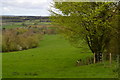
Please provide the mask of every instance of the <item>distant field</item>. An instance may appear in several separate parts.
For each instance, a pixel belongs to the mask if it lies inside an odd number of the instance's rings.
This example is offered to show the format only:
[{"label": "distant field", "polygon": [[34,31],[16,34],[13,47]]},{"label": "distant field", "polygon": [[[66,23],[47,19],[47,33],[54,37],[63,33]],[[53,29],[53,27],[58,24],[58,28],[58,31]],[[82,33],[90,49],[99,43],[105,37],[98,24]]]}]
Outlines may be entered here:
[{"label": "distant field", "polygon": [[17,28],[23,26],[21,25],[15,24],[12,24],[8,25],[2,25],[2,28],[10,28],[8,29],[13,28]]},{"label": "distant field", "polygon": [[23,27],[23,23],[26,25],[34,25],[36,22],[36,25],[54,25],[49,22],[42,22],[30,21],[32,22],[27,21],[25,22],[17,22],[7,23],[2,25],[2,28],[14,28]]},{"label": "distant field", "polygon": [[3,53],[3,66],[2,64],[3,70],[3,78],[115,78],[116,76],[116,75],[113,71],[114,67],[115,69],[115,64],[110,67],[107,65],[103,65],[107,63],[101,63],[88,65],[80,66],[75,66],[76,61],[81,58],[84,59],[84,58],[92,55],[92,54],[88,48],[87,49],[86,45],[81,48],[78,49],[73,47],[65,40],[59,35],[45,35],[44,39],[40,42],[40,46],[37,48],[35,48],[27,50],[15,52]]}]

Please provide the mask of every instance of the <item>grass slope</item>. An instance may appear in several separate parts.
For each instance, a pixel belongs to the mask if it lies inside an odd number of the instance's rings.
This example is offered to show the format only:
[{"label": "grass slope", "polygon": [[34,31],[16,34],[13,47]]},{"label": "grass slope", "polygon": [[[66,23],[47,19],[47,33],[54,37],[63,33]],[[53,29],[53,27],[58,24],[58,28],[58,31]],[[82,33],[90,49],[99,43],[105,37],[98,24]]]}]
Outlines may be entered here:
[{"label": "grass slope", "polygon": [[[86,48],[83,48],[77,49],[71,46],[68,42],[58,35],[46,35],[44,38],[44,40],[40,42],[40,47],[32,49],[21,51],[15,52],[3,53],[3,78],[111,78],[115,77],[114,73],[112,71],[114,67],[104,67],[104,65],[102,63],[96,64],[87,65],[83,66],[75,66],[75,63],[78,59],[87,57],[93,54]],[[82,52],[87,51],[84,53]]]}]

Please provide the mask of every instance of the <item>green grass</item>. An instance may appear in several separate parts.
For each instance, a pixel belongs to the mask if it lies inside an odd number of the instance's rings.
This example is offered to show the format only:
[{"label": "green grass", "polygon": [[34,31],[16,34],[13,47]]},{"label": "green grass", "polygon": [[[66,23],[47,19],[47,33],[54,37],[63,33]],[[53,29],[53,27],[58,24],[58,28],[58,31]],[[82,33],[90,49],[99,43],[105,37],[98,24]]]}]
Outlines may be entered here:
[{"label": "green grass", "polygon": [[37,20],[28,21],[30,20],[23,22],[28,25],[34,25],[34,23],[37,23],[37,25],[51,25],[51,23],[49,22],[40,22]]},{"label": "green grass", "polygon": [[[96,64],[87,65],[81,66],[77,66],[75,65],[77,60],[81,58],[84,58],[92,55],[92,54],[88,48],[80,48],[78,49],[73,47],[65,40],[61,36],[57,35],[46,35],[42,41],[40,41],[40,46],[37,48],[21,51],[15,52],[3,53],[3,78],[111,78],[116,77],[115,74],[114,72],[113,74],[113,70],[115,66],[109,67],[107,64],[107,66],[102,63]],[[84,47],[86,47],[85,45]]]},{"label": "green grass", "polygon": [[[30,21],[32,22],[28,21],[25,21],[27,22],[17,22],[9,23],[5,25],[2,25],[2,28],[9,28],[7,29],[14,28],[23,27],[22,23],[23,25],[23,23],[27,25],[34,25],[35,21]],[[53,25],[49,22],[38,22],[37,25]]]},{"label": "green grass", "polygon": [[2,28],[6,28],[10,29],[11,28],[15,28],[22,27],[22,25],[18,24],[10,24],[6,25],[2,25]]}]

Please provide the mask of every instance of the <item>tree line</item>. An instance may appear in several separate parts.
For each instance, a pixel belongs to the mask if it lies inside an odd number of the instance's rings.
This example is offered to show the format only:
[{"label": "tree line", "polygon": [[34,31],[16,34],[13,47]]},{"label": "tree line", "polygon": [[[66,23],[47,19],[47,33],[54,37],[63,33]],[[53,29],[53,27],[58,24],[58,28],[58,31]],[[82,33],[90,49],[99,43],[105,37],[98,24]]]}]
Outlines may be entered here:
[{"label": "tree line", "polygon": [[39,20],[41,22],[50,22],[49,17],[50,16],[2,16],[2,21],[5,22],[22,22],[30,20],[30,21],[33,20]]}]

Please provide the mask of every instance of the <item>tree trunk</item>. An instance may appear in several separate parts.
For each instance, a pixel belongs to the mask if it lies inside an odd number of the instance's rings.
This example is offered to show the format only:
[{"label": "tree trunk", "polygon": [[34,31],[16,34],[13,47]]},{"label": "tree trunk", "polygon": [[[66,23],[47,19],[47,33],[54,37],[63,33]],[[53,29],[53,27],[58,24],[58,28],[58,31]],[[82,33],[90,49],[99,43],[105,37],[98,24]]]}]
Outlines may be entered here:
[{"label": "tree trunk", "polygon": [[102,53],[98,52],[95,54],[95,60],[96,64],[97,62],[101,62],[102,60]]}]

